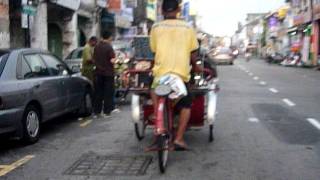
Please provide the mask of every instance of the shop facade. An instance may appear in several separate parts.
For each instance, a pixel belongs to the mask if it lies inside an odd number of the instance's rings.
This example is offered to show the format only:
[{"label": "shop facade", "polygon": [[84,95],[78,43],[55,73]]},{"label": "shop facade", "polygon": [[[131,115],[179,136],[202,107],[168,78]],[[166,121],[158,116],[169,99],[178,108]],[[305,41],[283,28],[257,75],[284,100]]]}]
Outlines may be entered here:
[{"label": "shop facade", "polygon": [[313,3],[314,3],[313,6],[313,45],[312,47],[314,51],[313,64],[314,66],[319,65],[320,65],[320,0],[314,0]]},{"label": "shop facade", "polygon": [[311,6],[312,8],[311,1],[309,0],[305,1],[294,1],[292,4],[292,8],[294,16],[293,17],[293,27],[291,27],[288,31],[290,46],[291,51],[293,51],[297,52],[301,54],[301,59],[302,65],[307,66],[312,66],[313,64],[314,52],[315,54],[313,47],[313,36],[314,28],[312,22],[312,13]]}]

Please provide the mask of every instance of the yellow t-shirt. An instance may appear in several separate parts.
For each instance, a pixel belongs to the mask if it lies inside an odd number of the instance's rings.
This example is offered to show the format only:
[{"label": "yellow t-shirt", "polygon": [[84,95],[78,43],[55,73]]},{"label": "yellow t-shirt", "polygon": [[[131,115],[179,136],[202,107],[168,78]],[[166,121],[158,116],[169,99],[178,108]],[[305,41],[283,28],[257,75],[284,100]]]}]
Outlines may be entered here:
[{"label": "yellow t-shirt", "polygon": [[196,34],[192,27],[182,20],[178,20],[165,20],[154,25],[153,25],[150,36],[150,46],[152,51],[155,52],[155,61],[153,69],[153,74],[155,78],[159,78],[161,76],[166,74],[171,73],[178,75],[186,82],[188,82],[190,78],[190,72],[191,68],[190,61],[191,52],[197,49],[199,45],[197,39]]}]

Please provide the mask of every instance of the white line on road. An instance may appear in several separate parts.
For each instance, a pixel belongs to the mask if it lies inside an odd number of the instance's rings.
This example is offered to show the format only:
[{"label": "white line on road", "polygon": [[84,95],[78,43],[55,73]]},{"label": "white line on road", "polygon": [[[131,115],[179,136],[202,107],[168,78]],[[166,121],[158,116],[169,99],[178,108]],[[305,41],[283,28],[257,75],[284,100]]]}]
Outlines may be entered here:
[{"label": "white line on road", "polygon": [[252,79],[256,80],[259,80],[259,77],[256,76]]},{"label": "white line on road", "polygon": [[92,123],[93,120],[89,119],[91,120],[88,120],[80,124],[80,127],[85,127],[89,125],[91,123]]},{"label": "white line on road", "polygon": [[260,83],[258,84],[262,85],[266,85],[268,84],[264,81],[260,81]]},{"label": "white line on road", "polygon": [[309,118],[307,119],[309,122],[310,123],[318,129],[320,130],[320,124],[317,120],[312,118]]},{"label": "white line on road", "polygon": [[257,118],[249,118],[248,121],[251,122],[255,122],[255,123],[259,122],[259,119]]},{"label": "white line on road", "polygon": [[292,106],[296,106],[296,104],[290,100],[288,99],[283,99],[283,103],[284,102],[289,106],[294,107]]},{"label": "white line on road", "polygon": [[271,88],[268,90],[274,93],[278,93],[279,91],[278,90],[274,88]]}]

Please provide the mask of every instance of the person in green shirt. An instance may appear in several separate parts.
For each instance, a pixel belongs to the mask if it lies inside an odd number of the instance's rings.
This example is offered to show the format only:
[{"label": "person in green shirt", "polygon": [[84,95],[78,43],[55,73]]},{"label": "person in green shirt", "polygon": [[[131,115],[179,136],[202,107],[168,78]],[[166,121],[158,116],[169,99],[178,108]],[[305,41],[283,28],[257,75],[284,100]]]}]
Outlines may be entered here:
[{"label": "person in green shirt", "polygon": [[93,81],[94,79],[94,68],[93,57],[94,47],[96,46],[97,42],[97,37],[93,36],[89,39],[89,40],[85,46],[83,50],[82,57],[82,67],[81,71],[82,75],[86,77],[90,80]]}]

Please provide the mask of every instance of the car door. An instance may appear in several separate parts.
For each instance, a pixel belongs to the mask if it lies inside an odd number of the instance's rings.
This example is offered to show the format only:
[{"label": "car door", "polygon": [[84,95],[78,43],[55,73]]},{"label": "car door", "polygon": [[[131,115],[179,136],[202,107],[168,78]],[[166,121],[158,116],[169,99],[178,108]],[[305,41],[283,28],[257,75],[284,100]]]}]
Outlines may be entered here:
[{"label": "car door", "polygon": [[[60,105],[58,108],[61,113],[63,113],[67,112],[68,104],[70,100],[69,95],[69,88],[67,88],[67,83],[66,83],[68,76],[68,72],[64,72],[65,67],[58,61],[56,59],[53,55],[44,53],[41,53],[40,55],[42,59],[48,68],[49,71],[52,77],[53,78],[58,80],[59,86],[59,98],[61,101]],[[63,74],[66,73],[67,73],[67,75]]]},{"label": "car door", "polygon": [[39,54],[35,53],[30,54],[24,54],[22,60],[24,64],[28,65],[31,71],[24,74],[22,78],[21,85],[23,86],[29,85],[31,86],[30,93],[30,98],[38,100],[42,106],[42,112],[44,120],[50,119],[57,116],[61,114],[61,110],[60,109],[62,105],[61,90],[62,89],[61,84],[61,79],[58,77],[53,77],[48,68],[41,58]]},{"label": "car door", "polygon": [[72,77],[70,72],[67,68],[66,65],[57,58],[55,56],[48,54],[42,54],[41,56],[44,60],[46,64],[50,67],[50,70],[52,70],[54,75],[62,78],[62,84],[61,84],[63,87],[62,92],[63,102],[63,106],[66,111],[70,111],[75,109],[79,106],[81,98],[79,95],[81,91],[81,86],[80,79],[76,77]]}]

